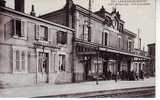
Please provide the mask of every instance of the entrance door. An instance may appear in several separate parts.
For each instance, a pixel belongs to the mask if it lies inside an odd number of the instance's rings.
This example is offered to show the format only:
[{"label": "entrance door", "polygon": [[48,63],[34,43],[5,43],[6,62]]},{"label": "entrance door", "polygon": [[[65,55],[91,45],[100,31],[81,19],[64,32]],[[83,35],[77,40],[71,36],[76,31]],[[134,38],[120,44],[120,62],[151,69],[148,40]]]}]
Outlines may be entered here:
[{"label": "entrance door", "polygon": [[105,77],[105,79],[109,79],[109,74],[108,76],[109,72],[107,69],[108,69],[108,62],[106,61],[104,62],[103,63],[103,74]]},{"label": "entrance door", "polygon": [[39,59],[38,70],[38,74],[40,83],[48,83],[48,79],[49,67],[49,54],[47,53],[39,52]]}]

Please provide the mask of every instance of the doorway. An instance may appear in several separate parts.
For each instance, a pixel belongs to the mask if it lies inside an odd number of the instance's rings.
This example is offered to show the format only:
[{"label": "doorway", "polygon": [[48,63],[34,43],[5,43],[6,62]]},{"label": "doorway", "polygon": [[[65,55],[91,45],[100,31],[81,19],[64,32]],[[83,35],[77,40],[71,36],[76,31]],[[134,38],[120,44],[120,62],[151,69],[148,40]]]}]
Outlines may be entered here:
[{"label": "doorway", "polygon": [[49,77],[48,79],[49,75],[48,76],[49,72],[49,54],[48,53],[40,52],[39,51],[38,57],[39,55],[38,60],[38,74],[40,83],[48,83]]}]

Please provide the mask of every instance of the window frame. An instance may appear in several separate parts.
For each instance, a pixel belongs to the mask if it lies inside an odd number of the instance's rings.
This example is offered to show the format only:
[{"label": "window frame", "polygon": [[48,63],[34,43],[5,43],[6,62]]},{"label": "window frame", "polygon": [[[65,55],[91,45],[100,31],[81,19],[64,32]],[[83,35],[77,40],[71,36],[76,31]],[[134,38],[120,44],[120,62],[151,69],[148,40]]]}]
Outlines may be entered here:
[{"label": "window frame", "polygon": [[[48,35],[49,37],[49,28],[47,26],[41,25],[40,24],[39,33],[39,40],[42,41],[48,41],[49,40]],[[42,28],[44,28],[44,31],[42,35],[42,32]],[[42,36],[42,37],[41,38],[41,36]]]},{"label": "window frame", "polygon": [[68,33],[64,31],[59,30],[58,32],[57,30],[57,44],[66,45],[68,44]]},{"label": "window frame", "polygon": [[[13,61],[12,59],[13,63],[13,73],[28,73],[28,49],[23,47],[18,47],[14,46],[13,49]],[[16,56],[17,58],[17,50],[19,53],[19,59],[17,60]],[[24,52],[24,60],[23,60],[22,59],[22,52]],[[17,69],[17,61],[19,64],[19,69]],[[22,64],[24,64],[22,62],[24,61],[25,63],[24,67]]]},{"label": "window frame", "polygon": [[[128,40],[128,50],[129,52],[132,52],[132,41],[130,39]],[[131,42],[131,45],[130,45]],[[130,46],[131,46],[131,47]]]},{"label": "window frame", "polygon": [[[59,59],[58,63],[59,71],[61,72],[62,71],[66,71],[66,55],[64,54],[59,54]],[[63,61],[60,61],[61,60]],[[61,65],[60,66],[60,64],[61,64]]]}]

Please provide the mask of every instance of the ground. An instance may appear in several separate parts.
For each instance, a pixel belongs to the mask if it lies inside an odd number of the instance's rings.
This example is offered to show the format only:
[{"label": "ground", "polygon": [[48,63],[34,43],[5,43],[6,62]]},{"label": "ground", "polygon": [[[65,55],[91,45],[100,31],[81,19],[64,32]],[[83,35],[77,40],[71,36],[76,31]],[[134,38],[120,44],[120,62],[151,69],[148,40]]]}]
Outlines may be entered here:
[{"label": "ground", "polygon": [[120,80],[116,82],[113,80],[107,81],[109,80],[103,81],[99,81],[98,84],[99,82],[98,86],[95,81],[89,82],[74,83],[66,84],[55,85],[55,84],[40,85],[27,87],[11,88],[4,89],[0,89],[0,97],[39,97],[43,96],[58,95],[64,95],[78,93],[91,92],[100,91],[113,90],[126,89],[135,88],[139,88],[150,87],[155,86],[155,78],[147,78],[147,79],[135,81],[120,81]]}]

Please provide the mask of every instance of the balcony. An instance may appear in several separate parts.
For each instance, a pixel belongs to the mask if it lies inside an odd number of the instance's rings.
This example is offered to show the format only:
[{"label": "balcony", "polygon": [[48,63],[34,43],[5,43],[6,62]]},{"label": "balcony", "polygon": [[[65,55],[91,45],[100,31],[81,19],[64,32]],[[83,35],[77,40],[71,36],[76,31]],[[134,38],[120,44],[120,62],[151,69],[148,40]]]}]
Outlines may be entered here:
[{"label": "balcony", "polygon": [[47,41],[36,41],[33,43],[35,47],[44,47],[42,48],[46,47],[50,48],[59,49],[57,45],[53,45],[51,42]]}]

